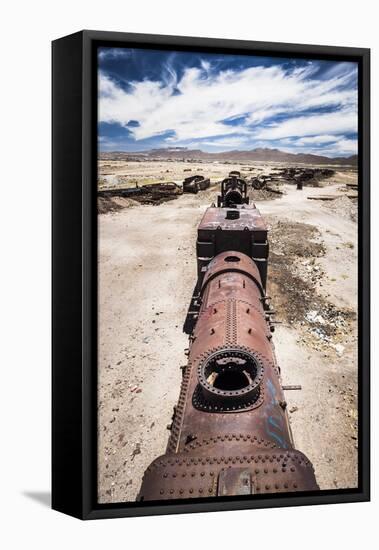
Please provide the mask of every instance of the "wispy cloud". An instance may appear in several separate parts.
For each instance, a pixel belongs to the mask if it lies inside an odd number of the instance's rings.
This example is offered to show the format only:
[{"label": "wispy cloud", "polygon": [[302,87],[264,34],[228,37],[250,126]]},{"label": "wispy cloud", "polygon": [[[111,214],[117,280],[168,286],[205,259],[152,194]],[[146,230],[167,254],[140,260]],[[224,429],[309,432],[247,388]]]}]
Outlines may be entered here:
[{"label": "wispy cloud", "polygon": [[98,56],[100,60],[109,59],[120,59],[124,58],[125,59],[131,56],[132,54],[132,50],[128,49],[116,48],[100,48],[98,52]]},{"label": "wispy cloud", "polygon": [[347,108],[349,109],[342,109],[334,113],[330,113],[302,116],[289,119],[279,123],[275,123],[259,131],[256,135],[257,139],[272,140],[276,140],[282,138],[297,136],[316,136],[320,133],[322,134],[327,133],[335,135],[347,133],[353,133],[357,132],[357,114],[355,109]]},{"label": "wispy cloud", "polygon": [[[149,78],[148,74],[129,80],[127,87],[121,85],[104,70],[99,73],[99,121],[129,128],[131,138],[137,142],[161,136],[162,144],[195,145],[211,148],[228,149],[242,145],[246,148],[252,148],[263,142],[268,146],[285,145],[285,140],[292,139],[291,146],[321,150],[326,143],[325,150],[352,150],[357,141],[350,136],[357,133],[357,106],[356,65],[352,63],[336,63],[326,72],[320,74],[320,65],[316,62],[310,62],[302,66],[289,68],[284,64],[273,63],[269,65],[218,70],[209,57],[204,56],[197,65],[182,68],[180,75],[173,62],[167,61],[163,64],[160,78]],[[130,126],[130,121],[138,121],[136,125]],[[175,53],[176,60],[181,53]]]},{"label": "wispy cloud", "polygon": [[[186,142],[186,147],[190,148],[205,147],[219,150],[223,150],[235,148],[248,145],[249,143],[249,136],[237,136],[231,135],[224,137],[216,137],[212,139],[207,138],[202,140]],[[166,141],[171,143],[176,142],[176,140],[168,138]]]}]

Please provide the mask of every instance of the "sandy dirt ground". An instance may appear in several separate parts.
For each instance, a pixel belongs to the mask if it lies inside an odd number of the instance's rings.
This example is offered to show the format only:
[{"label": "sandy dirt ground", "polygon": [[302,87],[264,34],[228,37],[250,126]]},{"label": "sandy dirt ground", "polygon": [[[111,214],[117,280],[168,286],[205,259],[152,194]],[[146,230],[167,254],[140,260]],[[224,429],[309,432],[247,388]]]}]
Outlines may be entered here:
[{"label": "sandy dirt ground", "polygon": [[[144,471],[151,461],[165,451],[169,433],[166,429],[178,398],[181,379],[180,366],[187,362],[184,353],[188,340],[182,329],[196,278],[196,229],[205,209],[215,197],[217,186],[196,195],[182,195],[176,200],[157,206],[136,205],[99,216],[99,310],[98,497],[100,502],[135,501]],[[356,209],[343,184],[356,181],[356,174],[351,170],[336,173],[322,188],[306,187],[300,192],[292,185],[284,185],[284,196],[274,200],[256,201],[270,228],[269,292],[280,322],[274,335],[277,358],[282,370],[283,384],[301,384],[302,391],[286,391],[290,420],[296,446],[310,458],[314,465],[318,482],[322,490],[357,486],[357,236]],[[327,193],[342,197],[330,202],[323,202],[306,198]],[[224,167],[222,175],[234,167]]]},{"label": "sandy dirt ground", "polygon": [[[231,170],[239,170],[246,177],[268,174],[274,169],[293,165],[282,163],[272,163],[260,162],[240,164],[219,161],[213,162],[202,161],[198,162],[181,162],[165,160],[146,161],[142,162],[114,160],[99,160],[99,176],[98,181],[99,189],[110,189],[118,186],[127,187],[133,187],[154,183],[171,181],[181,185],[184,178],[197,174],[203,175],[213,182],[221,181]],[[346,167],[343,170],[345,181],[354,180],[357,172]]]}]

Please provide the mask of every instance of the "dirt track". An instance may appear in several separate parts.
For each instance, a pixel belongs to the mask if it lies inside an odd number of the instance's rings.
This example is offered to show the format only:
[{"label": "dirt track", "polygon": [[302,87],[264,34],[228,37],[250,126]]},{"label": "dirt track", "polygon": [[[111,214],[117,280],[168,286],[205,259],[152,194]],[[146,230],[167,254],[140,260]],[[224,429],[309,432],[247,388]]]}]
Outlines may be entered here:
[{"label": "dirt track", "polygon": [[[184,195],[174,201],[158,206],[136,206],[99,217],[99,502],[135,500],[144,470],[152,460],[165,451],[169,432],[166,428],[178,397],[181,378],[179,366],[185,363],[184,349],[188,343],[182,327],[196,277],[195,243],[197,224],[216,191],[212,189],[197,196]],[[306,198],[310,195],[325,194],[325,189],[307,188],[300,192],[288,184],[283,198],[256,203],[271,226],[270,284],[269,291],[282,324],[275,330],[274,339],[284,384],[302,384],[302,391],[286,391],[295,443],[313,462],[319,484],[324,489],[356,486],[357,420],[356,297],[357,279],[357,225],[350,217],[345,197],[339,201],[341,208]],[[327,193],[340,193],[341,181],[328,186]],[[297,299],[303,308],[301,315],[291,314]],[[304,249],[304,240],[312,244]],[[282,260],[290,253],[289,262]]]}]

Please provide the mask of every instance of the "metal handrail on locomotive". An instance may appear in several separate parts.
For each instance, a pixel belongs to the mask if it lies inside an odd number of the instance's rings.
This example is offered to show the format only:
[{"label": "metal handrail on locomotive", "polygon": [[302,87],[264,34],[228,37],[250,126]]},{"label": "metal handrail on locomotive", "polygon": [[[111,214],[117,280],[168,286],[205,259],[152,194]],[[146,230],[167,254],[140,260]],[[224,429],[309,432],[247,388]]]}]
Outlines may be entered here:
[{"label": "metal handrail on locomotive", "polygon": [[[313,467],[305,455],[295,448],[288,417],[286,403],[272,337],[275,328],[274,313],[266,293],[267,265],[269,250],[267,227],[256,205],[244,203],[244,188],[221,186],[222,207],[208,207],[198,227],[197,248],[198,279],[191,307],[192,327],[189,337],[188,362],[182,369],[183,375],[179,399],[174,411],[166,453],[152,462],[145,472],[138,498],[145,501],[266,494],[319,490]],[[230,178],[234,181],[243,181],[239,174]],[[230,193],[237,191],[232,200]]]}]

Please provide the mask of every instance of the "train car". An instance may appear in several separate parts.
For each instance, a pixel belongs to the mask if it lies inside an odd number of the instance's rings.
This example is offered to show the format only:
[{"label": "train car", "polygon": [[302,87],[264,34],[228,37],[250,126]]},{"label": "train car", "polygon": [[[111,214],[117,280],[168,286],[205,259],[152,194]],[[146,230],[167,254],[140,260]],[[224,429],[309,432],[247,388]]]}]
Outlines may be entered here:
[{"label": "train car", "polygon": [[240,204],[229,208],[208,207],[199,226],[197,244],[198,280],[192,306],[192,326],[189,338],[188,361],[182,369],[183,377],[179,399],[174,411],[166,453],[154,460],[145,472],[138,499],[149,501],[164,499],[175,499],[313,491],[319,489],[312,464],[295,446],[289,423],[287,408],[273,342],[274,314],[266,294],[268,249],[267,228],[257,208],[253,205]]},{"label": "train car", "polygon": [[221,181],[221,194],[217,198],[217,207],[229,207],[244,204],[249,204],[249,198],[247,192],[247,182],[241,177],[240,172],[236,171],[231,171],[228,177]]},{"label": "train car", "polygon": [[188,177],[184,179],[183,184],[183,193],[191,193],[196,194],[200,191],[207,189],[210,185],[210,179],[205,177],[201,175],[194,175]]}]

